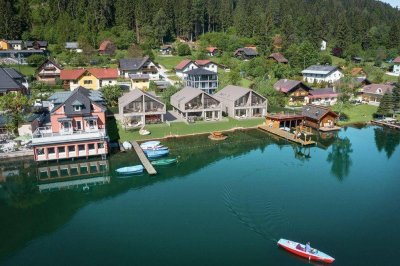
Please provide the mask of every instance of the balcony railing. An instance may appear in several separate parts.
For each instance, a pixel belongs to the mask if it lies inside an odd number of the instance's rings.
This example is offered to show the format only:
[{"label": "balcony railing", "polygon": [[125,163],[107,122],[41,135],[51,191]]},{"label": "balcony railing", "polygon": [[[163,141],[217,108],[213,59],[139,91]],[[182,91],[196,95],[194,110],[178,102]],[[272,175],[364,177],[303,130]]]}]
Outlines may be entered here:
[{"label": "balcony railing", "polygon": [[45,127],[40,127],[35,130],[32,136],[32,145],[39,144],[55,143],[64,142],[69,142],[83,140],[97,139],[104,140],[107,136],[105,129],[99,129],[94,127],[92,128],[88,128],[84,130],[62,130],[56,133],[50,129]]}]

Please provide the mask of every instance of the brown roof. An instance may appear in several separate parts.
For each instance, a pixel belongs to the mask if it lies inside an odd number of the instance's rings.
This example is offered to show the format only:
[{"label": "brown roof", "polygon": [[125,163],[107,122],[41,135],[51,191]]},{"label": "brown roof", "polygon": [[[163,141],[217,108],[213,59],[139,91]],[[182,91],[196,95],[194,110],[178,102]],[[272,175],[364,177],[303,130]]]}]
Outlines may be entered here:
[{"label": "brown roof", "polygon": [[302,112],[303,116],[304,116],[307,118],[313,119],[318,121],[323,118],[326,114],[330,113],[332,116],[337,117],[339,116],[329,108],[317,105],[308,104],[305,106],[303,106]]},{"label": "brown roof", "polygon": [[267,57],[275,60],[280,63],[288,63],[288,60],[280,53],[273,53]]},{"label": "brown roof", "polygon": [[108,40],[103,41],[100,45],[99,50],[100,51],[104,51],[106,50],[108,45],[111,44],[112,44],[112,42]]},{"label": "brown roof", "polygon": [[209,60],[195,60],[195,63],[199,66],[204,66],[210,63],[213,63]]},{"label": "brown roof", "polygon": [[394,87],[393,85],[385,84],[369,84],[371,85],[367,85],[362,88],[362,92],[365,93],[375,94],[382,95],[386,93],[391,93]]},{"label": "brown roof", "polygon": [[278,81],[272,86],[278,91],[280,91],[284,93],[288,93],[289,92],[298,86],[300,86],[306,90],[311,90],[311,89],[300,81],[294,80],[284,79],[282,79]]},{"label": "brown roof", "polygon": [[90,69],[75,69],[61,70],[60,75],[60,79],[63,80],[75,80],[79,78],[81,76],[87,71],[91,73],[94,76],[99,79],[109,79],[118,78],[118,70],[115,68],[92,68]]},{"label": "brown roof", "polygon": [[310,92],[309,98],[312,99],[318,98],[325,97],[337,98],[339,94],[334,88],[324,88],[320,89],[315,89]]},{"label": "brown roof", "polygon": [[186,59],[182,61],[175,67],[175,70],[181,70],[185,68],[188,64],[192,62],[191,60],[187,59]]},{"label": "brown roof", "polygon": [[207,47],[206,50],[211,53],[213,53],[217,50],[219,49],[215,47]]},{"label": "brown roof", "polygon": [[396,57],[393,61],[393,63],[400,63],[400,56],[398,57]]},{"label": "brown roof", "polygon": [[354,76],[358,75],[363,72],[363,68],[353,68],[351,71],[351,75]]}]

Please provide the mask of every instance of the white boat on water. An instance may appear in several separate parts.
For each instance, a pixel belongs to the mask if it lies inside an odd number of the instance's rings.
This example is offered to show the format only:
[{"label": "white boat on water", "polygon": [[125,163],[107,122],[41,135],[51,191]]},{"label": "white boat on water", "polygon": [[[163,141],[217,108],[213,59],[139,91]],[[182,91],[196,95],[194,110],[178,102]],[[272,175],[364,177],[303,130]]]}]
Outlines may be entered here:
[{"label": "white boat on water", "polygon": [[132,144],[130,142],[126,141],[122,143],[122,147],[123,146],[125,150],[129,150],[132,149]]},{"label": "white boat on water", "polygon": [[115,171],[119,174],[125,175],[130,174],[140,173],[143,172],[144,167],[141,165],[134,165],[136,166],[131,166],[119,168]]},{"label": "white boat on water", "polygon": [[141,144],[140,145],[140,146],[143,150],[148,149],[154,149],[158,146],[160,145],[160,141],[148,141],[146,142],[145,142]]}]

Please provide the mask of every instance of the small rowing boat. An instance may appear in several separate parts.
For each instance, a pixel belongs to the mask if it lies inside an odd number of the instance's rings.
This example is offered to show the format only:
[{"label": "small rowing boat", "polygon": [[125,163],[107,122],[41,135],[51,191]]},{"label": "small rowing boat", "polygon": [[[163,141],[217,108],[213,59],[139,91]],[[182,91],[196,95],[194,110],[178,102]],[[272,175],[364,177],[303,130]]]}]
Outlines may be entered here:
[{"label": "small rowing boat", "polygon": [[165,156],[169,154],[169,149],[165,149],[167,150],[144,150],[144,151],[148,158],[153,159]]},{"label": "small rowing boat", "polygon": [[142,173],[144,168],[142,165],[137,165],[133,166],[130,166],[119,168],[115,171],[119,174],[127,175],[128,174]]},{"label": "small rowing boat", "polygon": [[155,147],[160,145],[160,141],[148,141],[143,143],[141,143],[140,146],[142,149],[151,149]]},{"label": "small rowing boat", "polygon": [[305,245],[289,240],[284,239],[280,239],[277,243],[279,246],[292,253],[299,256],[307,259],[310,261],[317,261],[327,263],[332,263],[335,259],[332,257],[316,249],[310,248],[312,249],[308,252],[307,253]]},{"label": "small rowing boat", "polygon": [[170,165],[177,162],[177,158],[164,158],[166,159],[162,159],[156,160],[151,162],[152,165],[159,166]]},{"label": "small rowing boat", "polygon": [[132,146],[130,142],[126,141],[122,143],[122,145],[125,150],[129,150],[132,149]]}]

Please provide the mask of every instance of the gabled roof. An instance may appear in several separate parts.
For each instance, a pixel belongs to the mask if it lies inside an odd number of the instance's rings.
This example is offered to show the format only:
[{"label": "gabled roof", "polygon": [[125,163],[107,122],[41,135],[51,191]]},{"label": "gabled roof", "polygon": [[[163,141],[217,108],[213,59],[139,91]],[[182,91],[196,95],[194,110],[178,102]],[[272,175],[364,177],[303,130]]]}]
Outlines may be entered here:
[{"label": "gabled roof", "polygon": [[[67,117],[79,115],[82,116],[87,116],[91,114],[92,113],[91,104],[94,104],[100,107],[103,112],[107,109],[104,106],[98,103],[91,100],[89,96],[90,95],[90,91],[82,87],[78,87],[78,88],[71,92],[69,96],[65,100],[65,101],[56,107],[50,112],[54,112],[62,106],[64,106],[65,114]],[[73,107],[77,105],[81,106],[81,110],[79,111],[75,111]]]},{"label": "gabled roof", "polygon": [[273,59],[278,62],[281,63],[288,63],[288,60],[280,53],[272,53],[272,54],[268,56],[268,58]]},{"label": "gabled roof", "polygon": [[189,87],[185,87],[183,88],[171,96],[171,105],[174,101],[175,102],[178,104],[185,104],[196,97],[203,93],[206,93],[199,89]]},{"label": "gabled roof", "polygon": [[128,71],[131,70],[137,70],[141,68],[148,60],[150,60],[148,56],[143,56],[145,57],[134,58],[130,58],[120,59],[119,62],[119,69]]},{"label": "gabled roof", "polygon": [[62,67],[53,60],[52,59],[48,59],[46,60],[38,67],[36,71],[37,71],[37,72],[41,70],[39,69],[43,69],[42,68],[46,63],[50,63],[54,65],[57,68],[61,70],[63,69]]},{"label": "gabled roof", "polygon": [[313,65],[307,68],[302,71],[303,74],[323,74],[325,75],[330,73],[338,69],[337,67],[328,65]]},{"label": "gabled roof", "polygon": [[393,63],[400,63],[400,56],[398,57],[396,57],[393,61]]},{"label": "gabled roof", "polygon": [[35,44],[33,43],[38,43],[40,47],[46,47],[48,46],[48,42],[46,41],[26,41],[25,44],[27,47],[31,47]]},{"label": "gabled roof", "polygon": [[190,63],[192,63],[192,60],[186,59],[185,59],[179,63],[175,68],[175,70],[182,70]]},{"label": "gabled roof", "polygon": [[358,75],[363,72],[363,68],[361,68],[355,67],[357,68],[353,68],[351,71],[351,75],[354,76]]},{"label": "gabled roof", "polygon": [[108,45],[113,44],[110,40],[104,40],[100,45],[98,50],[100,51],[104,51],[106,50]]},{"label": "gabled roof", "polygon": [[165,50],[172,49],[172,45],[164,45],[160,47],[161,50]]},{"label": "gabled roof", "polygon": [[118,100],[118,104],[120,108],[125,106],[142,96],[146,96],[153,100],[158,102],[163,105],[165,105],[162,101],[158,100],[160,99],[154,95],[135,88],[127,93],[123,94]]},{"label": "gabled roof", "polygon": [[[50,101],[54,103],[54,105],[57,105],[62,103],[66,101],[70,96],[73,92],[74,91],[60,91],[62,92],[57,92],[51,95],[48,99],[48,101]],[[97,90],[87,90],[88,94],[87,95],[91,101],[99,103],[103,103],[105,101],[101,92]]]},{"label": "gabled roof", "polygon": [[326,97],[329,97],[333,98],[338,97],[339,93],[333,88],[323,88],[321,89],[315,89],[311,91],[309,96],[307,96],[311,99],[316,98]]},{"label": "gabled roof", "polygon": [[24,42],[21,40],[7,40],[6,42],[10,44],[21,44]]},{"label": "gabled roof", "polygon": [[9,89],[20,89],[22,90],[27,89],[17,80],[23,78],[23,75],[14,69],[12,68],[4,68],[0,67],[0,91],[5,91]]},{"label": "gabled roof", "polygon": [[278,91],[280,91],[284,93],[287,93],[291,91],[298,86],[300,86],[304,89],[308,91],[312,89],[301,82],[301,81],[285,79],[282,79],[278,81],[272,86]]},{"label": "gabled roof", "polygon": [[211,53],[213,53],[217,50],[219,49],[216,47],[207,47],[206,50]]},{"label": "gabled roof", "polygon": [[385,84],[369,84],[371,85],[367,85],[362,88],[362,92],[364,93],[377,94],[382,95],[386,93],[392,93],[392,91],[394,87],[393,85]]},{"label": "gabled roof", "polygon": [[211,71],[210,71],[206,69],[202,68],[197,68],[190,70],[183,73],[190,75],[214,75],[218,73]]},{"label": "gabled roof", "polygon": [[232,85],[228,85],[219,91],[214,94],[213,96],[217,98],[222,98],[231,101],[236,101],[236,100],[250,92],[252,92],[256,94],[266,100],[266,98],[261,95],[253,90],[248,88]]},{"label": "gabled roof", "polygon": [[205,66],[211,63],[214,63],[210,60],[195,60],[195,64],[202,67],[203,66]]},{"label": "gabled roof", "polygon": [[247,47],[243,47],[245,48],[240,48],[235,51],[234,54],[235,55],[236,55],[240,52],[241,52],[248,56],[257,56],[258,54],[258,53],[255,49]]},{"label": "gabled roof", "polygon": [[327,114],[329,113],[335,117],[339,116],[329,108],[327,107],[320,106],[309,104],[305,105],[307,106],[303,106],[302,113],[302,115],[308,118],[310,118],[318,121],[322,118]]},{"label": "gabled roof", "polygon": [[118,77],[118,70],[115,68],[93,68],[89,69],[69,69],[61,70],[60,75],[60,79],[63,80],[75,80],[82,76],[86,71],[90,72],[92,75],[99,79],[117,79]]}]

